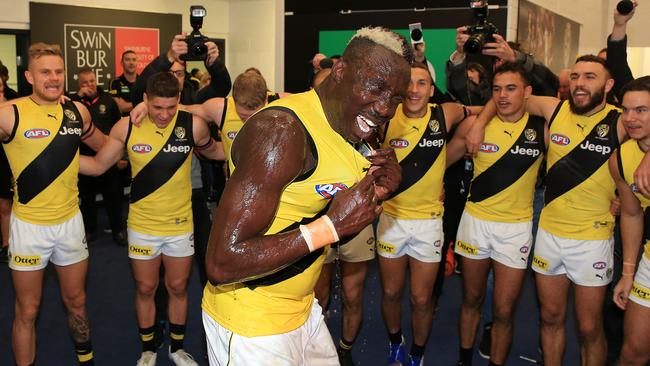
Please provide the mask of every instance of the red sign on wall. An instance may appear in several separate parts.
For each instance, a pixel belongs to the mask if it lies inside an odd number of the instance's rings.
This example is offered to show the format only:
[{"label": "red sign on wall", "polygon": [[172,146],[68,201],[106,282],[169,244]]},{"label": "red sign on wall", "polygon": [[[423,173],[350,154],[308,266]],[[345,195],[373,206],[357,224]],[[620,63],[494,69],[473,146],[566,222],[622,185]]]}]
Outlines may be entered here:
[{"label": "red sign on wall", "polygon": [[116,77],[122,74],[121,56],[124,51],[131,50],[136,53],[138,62],[137,69],[138,74],[152,61],[159,55],[159,30],[148,28],[137,28],[115,27],[115,75]]}]

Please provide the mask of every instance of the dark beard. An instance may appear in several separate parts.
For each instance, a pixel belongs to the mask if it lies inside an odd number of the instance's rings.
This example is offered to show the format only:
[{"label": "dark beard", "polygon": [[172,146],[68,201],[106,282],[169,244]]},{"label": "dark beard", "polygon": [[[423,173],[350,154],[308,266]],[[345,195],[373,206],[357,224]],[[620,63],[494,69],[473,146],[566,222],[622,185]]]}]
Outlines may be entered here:
[{"label": "dark beard", "polygon": [[578,115],[583,115],[590,111],[603,102],[605,95],[605,90],[604,86],[601,90],[592,95],[591,101],[582,107],[575,105],[572,94],[569,95],[570,110],[574,113]]}]

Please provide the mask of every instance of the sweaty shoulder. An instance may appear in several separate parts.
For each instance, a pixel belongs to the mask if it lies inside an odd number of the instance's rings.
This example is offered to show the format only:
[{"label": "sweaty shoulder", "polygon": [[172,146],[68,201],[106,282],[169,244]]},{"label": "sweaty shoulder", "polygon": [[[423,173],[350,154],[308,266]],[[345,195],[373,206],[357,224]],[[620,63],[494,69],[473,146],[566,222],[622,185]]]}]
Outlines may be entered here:
[{"label": "sweaty shoulder", "polygon": [[306,133],[297,117],[291,113],[283,110],[269,108],[256,113],[246,122],[234,141],[232,149],[232,159],[237,169],[258,166],[261,171],[266,171],[270,168],[282,170],[285,177],[291,176],[292,179],[311,168],[307,154],[308,148]]},{"label": "sweaty shoulder", "polygon": [[15,115],[14,108],[12,104],[8,104],[0,107],[0,140],[6,140],[11,134],[13,130],[15,121]]}]

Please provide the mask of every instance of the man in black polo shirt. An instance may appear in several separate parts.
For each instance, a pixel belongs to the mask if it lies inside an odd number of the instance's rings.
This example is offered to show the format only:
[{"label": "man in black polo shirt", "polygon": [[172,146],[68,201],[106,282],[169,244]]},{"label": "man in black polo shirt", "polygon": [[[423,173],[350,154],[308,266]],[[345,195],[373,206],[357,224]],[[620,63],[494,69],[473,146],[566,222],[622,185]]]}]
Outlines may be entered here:
[{"label": "man in black polo shirt", "polygon": [[[119,169],[124,169],[127,161],[121,161],[98,177],[79,175],[79,194],[81,202],[80,207],[83,217],[87,240],[92,241],[96,234],[97,224],[97,214],[95,198],[98,191],[102,194],[104,205],[107,211],[114,242],[120,245],[126,245],[126,239],[122,208],[124,198]],[[115,123],[120,120],[121,114],[117,104],[109,93],[97,86],[95,72],[87,67],[78,72],[78,93],[72,96],[73,100],[81,102],[88,108],[95,126],[107,135]],[[80,154],[92,156],[96,153],[83,143],[80,147]]]},{"label": "man in black polo shirt", "polygon": [[121,54],[121,63],[123,70],[123,74],[111,81],[109,91],[123,116],[127,116],[133,107],[131,96],[131,91],[132,87],[135,82],[138,75],[136,71],[137,65],[137,56],[135,52],[131,50],[127,50]]}]

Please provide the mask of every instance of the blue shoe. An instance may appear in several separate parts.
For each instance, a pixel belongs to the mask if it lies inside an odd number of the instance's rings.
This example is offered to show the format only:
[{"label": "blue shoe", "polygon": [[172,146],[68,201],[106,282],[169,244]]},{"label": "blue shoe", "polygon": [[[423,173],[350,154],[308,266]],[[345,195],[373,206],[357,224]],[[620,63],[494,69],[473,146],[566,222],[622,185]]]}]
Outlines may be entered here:
[{"label": "blue shoe", "polygon": [[409,355],[407,364],[405,365],[410,366],[422,366],[424,365],[423,361],[424,357],[418,357],[410,355]]},{"label": "blue shoe", "polygon": [[402,337],[402,342],[398,344],[390,343],[389,341],[389,350],[388,365],[406,365],[406,354],[404,348],[404,340]]}]

